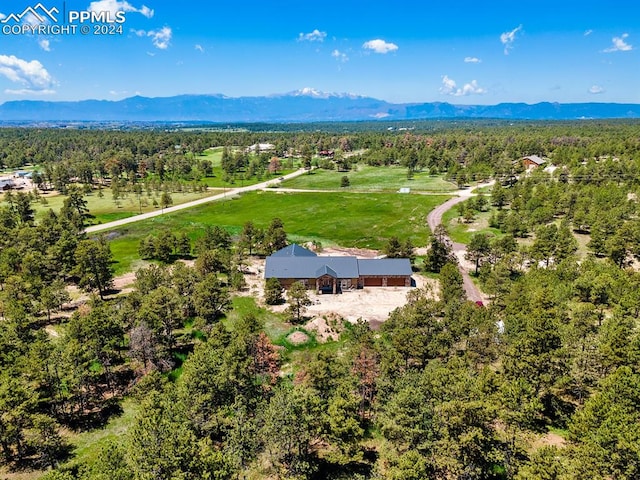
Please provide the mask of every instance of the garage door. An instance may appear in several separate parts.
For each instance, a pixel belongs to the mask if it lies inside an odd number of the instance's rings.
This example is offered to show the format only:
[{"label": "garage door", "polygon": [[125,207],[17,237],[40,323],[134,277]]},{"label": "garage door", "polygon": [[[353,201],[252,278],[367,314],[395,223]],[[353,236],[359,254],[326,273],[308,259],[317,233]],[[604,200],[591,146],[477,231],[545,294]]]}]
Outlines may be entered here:
[{"label": "garage door", "polygon": [[403,277],[396,277],[394,278],[388,278],[387,281],[387,285],[390,286],[404,286],[405,284],[405,278]]},{"label": "garage door", "polygon": [[368,277],[364,279],[364,286],[382,286],[382,278],[380,277]]}]

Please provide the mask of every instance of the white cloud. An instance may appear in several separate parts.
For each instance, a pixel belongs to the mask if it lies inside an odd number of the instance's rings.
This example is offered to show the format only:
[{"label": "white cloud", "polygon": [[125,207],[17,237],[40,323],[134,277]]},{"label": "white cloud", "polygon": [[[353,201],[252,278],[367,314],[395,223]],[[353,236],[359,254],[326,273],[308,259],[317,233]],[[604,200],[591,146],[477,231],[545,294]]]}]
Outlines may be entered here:
[{"label": "white cloud", "polygon": [[593,32],[593,30],[591,29],[589,29],[584,32],[584,36],[590,36]]},{"label": "white cloud", "polygon": [[2,13],[0,13],[0,20],[2,20],[6,18],[6,15]]},{"label": "white cloud", "polygon": [[[139,37],[150,37],[154,46],[159,49],[164,50],[169,47],[172,36],[172,30],[169,26],[165,26],[158,30],[148,30],[150,31],[131,29],[131,32],[135,35]],[[198,47],[203,48],[196,44],[196,50]],[[200,50],[204,52],[204,49]]]},{"label": "white cloud", "polygon": [[513,48],[513,43],[515,42],[517,34],[522,30],[522,25],[520,25],[511,31],[502,33],[500,37],[500,41],[504,46],[504,55],[508,55],[510,50]]},{"label": "white cloud", "polygon": [[38,60],[27,61],[14,56],[0,55],[0,74],[13,82],[21,84],[24,88],[16,90],[10,90],[9,92],[15,94],[40,93],[53,93],[51,87],[55,85],[55,82],[49,73]]},{"label": "white cloud", "polygon": [[51,51],[50,42],[48,39],[39,39],[38,42],[39,45],[44,51],[49,52]]},{"label": "white cloud", "polygon": [[343,63],[346,63],[349,59],[346,53],[340,51],[336,49],[332,51],[331,56],[335,58],[339,61]]},{"label": "white cloud", "polygon": [[387,42],[381,39],[376,39],[365,42],[362,48],[374,51],[375,53],[384,54],[391,52],[397,51],[399,47],[393,43]]},{"label": "white cloud", "polygon": [[138,9],[125,0],[98,0],[90,3],[90,4],[87,10],[94,12],[110,12],[110,18],[115,18],[115,14],[120,11],[127,12],[134,12],[139,13],[148,18],[153,17],[155,11],[144,5]]},{"label": "white cloud", "polygon": [[170,43],[172,36],[172,29],[166,26],[156,31],[148,31],[147,36],[152,38],[152,42],[156,48],[163,50],[167,49]]},{"label": "white cloud", "polygon": [[470,57],[468,56],[464,58],[464,62],[467,63],[481,63],[481,61],[479,58],[475,57]]},{"label": "white cloud", "polygon": [[306,41],[315,42],[313,41],[323,42],[327,35],[327,33],[323,31],[319,31],[318,29],[314,29],[311,33],[300,33],[297,41]]},{"label": "white cloud", "polygon": [[55,90],[48,89],[38,90],[26,88],[22,89],[5,89],[4,92],[5,94],[14,95],[51,95],[56,93]]},{"label": "white cloud", "polygon": [[144,5],[138,10],[138,13],[140,13],[147,18],[152,18],[154,15],[154,10]]},{"label": "white cloud", "polygon": [[461,87],[457,87],[456,81],[452,79],[445,75],[442,78],[442,86],[440,89],[440,93],[453,96],[458,96],[479,95],[487,93],[487,90],[479,86],[475,79]]},{"label": "white cloud", "polygon": [[609,53],[619,51],[630,51],[633,49],[632,45],[627,43],[626,40],[629,36],[628,33],[624,33],[619,37],[613,37],[612,41],[613,45],[609,48],[604,50],[604,52]]},{"label": "white cloud", "polygon": [[605,89],[602,87],[598,85],[593,85],[589,88],[588,92],[595,95],[605,93]]},{"label": "white cloud", "polygon": [[197,44],[194,46],[195,50],[196,50],[202,53],[206,52],[205,51],[205,50],[200,44]]}]

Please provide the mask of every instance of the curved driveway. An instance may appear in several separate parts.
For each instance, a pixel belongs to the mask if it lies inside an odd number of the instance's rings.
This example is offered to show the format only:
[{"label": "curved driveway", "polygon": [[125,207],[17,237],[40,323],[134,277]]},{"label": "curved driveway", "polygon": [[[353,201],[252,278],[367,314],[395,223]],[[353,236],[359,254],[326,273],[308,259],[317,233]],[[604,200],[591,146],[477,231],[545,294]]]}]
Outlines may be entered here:
[{"label": "curved driveway", "polygon": [[[427,222],[430,229],[433,232],[437,226],[442,223],[442,217],[444,213],[457,204],[462,202],[474,195],[471,189],[467,190],[462,190],[455,192],[458,196],[450,199],[444,203],[438,206],[429,213],[427,217]],[[467,270],[458,262],[458,268],[462,276],[463,282],[463,287],[468,299],[474,302],[483,301],[483,297],[479,289],[472,280]],[[460,253],[464,254],[466,251],[466,245],[459,243],[451,242],[453,251],[456,254]],[[489,183],[480,184],[475,188],[479,188],[490,185],[494,182],[487,182]],[[450,242],[451,240],[447,237]]]}]

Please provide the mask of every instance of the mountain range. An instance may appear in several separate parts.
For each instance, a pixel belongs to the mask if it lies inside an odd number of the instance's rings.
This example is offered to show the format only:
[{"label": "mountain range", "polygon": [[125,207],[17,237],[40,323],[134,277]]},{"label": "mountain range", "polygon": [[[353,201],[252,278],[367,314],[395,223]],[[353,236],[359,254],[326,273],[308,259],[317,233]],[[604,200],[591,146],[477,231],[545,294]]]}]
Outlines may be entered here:
[{"label": "mountain range", "polygon": [[503,103],[495,105],[456,105],[444,102],[394,104],[378,99],[351,94],[326,93],[310,88],[306,88],[279,95],[245,97],[228,97],[220,94],[186,95],[153,98],[136,96],[121,100],[43,101],[28,100],[8,101],[0,106],[0,122],[75,121],[169,122],[180,121],[225,122],[306,122],[384,120],[453,119],[569,120],[584,119],[640,118],[640,104],[598,103]]}]

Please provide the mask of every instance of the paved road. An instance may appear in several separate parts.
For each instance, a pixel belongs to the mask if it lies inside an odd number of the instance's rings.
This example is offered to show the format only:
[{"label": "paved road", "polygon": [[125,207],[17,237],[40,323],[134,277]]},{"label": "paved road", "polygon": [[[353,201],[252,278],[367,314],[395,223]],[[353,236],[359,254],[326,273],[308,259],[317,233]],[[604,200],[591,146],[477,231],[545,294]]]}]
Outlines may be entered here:
[{"label": "paved road", "polygon": [[[457,204],[462,202],[473,196],[472,189],[455,191],[454,193],[459,196],[450,199],[444,203],[438,206],[427,215],[427,224],[433,233],[436,227],[442,223],[442,217],[444,213]],[[482,294],[478,287],[474,284],[467,270],[459,263],[458,267],[463,279],[463,287],[468,299],[473,302],[480,301],[484,301]],[[466,245],[452,242],[452,248],[454,253],[459,254],[466,252]],[[488,183],[479,184],[476,188],[492,185],[493,181]]]},{"label": "paved road", "polygon": [[[267,181],[245,187],[229,189],[222,193],[208,197],[166,208],[163,210],[158,210],[114,221],[102,224],[90,226],[85,229],[85,233],[93,233],[110,229],[131,223],[178,211],[184,209],[233,196],[245,192],[265,189],[271,184],[282,181],[277,179],[271,179]],[[307,172],[305,169],[300,169],[294,172],[279,178],[284,180],[296,177]]]}]

